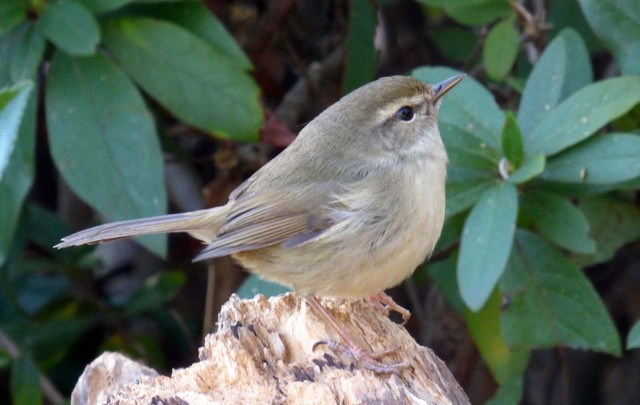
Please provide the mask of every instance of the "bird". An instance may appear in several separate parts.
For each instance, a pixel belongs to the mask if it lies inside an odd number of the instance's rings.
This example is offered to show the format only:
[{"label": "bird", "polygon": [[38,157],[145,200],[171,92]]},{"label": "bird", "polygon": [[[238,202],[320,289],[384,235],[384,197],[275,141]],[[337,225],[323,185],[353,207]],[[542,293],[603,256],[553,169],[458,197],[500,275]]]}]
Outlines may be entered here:
[{"label": "bird", "polygon": [[[262,278],[291,288],[298,294],[309,298],[313,306],[330,318],[315,297],[361,298],[375,296],[407,279],[432,252],[441,233],[445,216],[445,191],[447,155],[437,124],[442,97],[465,77],[460,73],[433,86],[410,76],[392,76],[380,78],[353,91],[330,106],[304,127],[290,145],[236,188],[225,205],[201,210],[104,224],[64,237],[56,248],[103,242],[143,234],[185,232],[203,242],[205,247],[193,260],[200,261],[230,255],[244,268]],[[342,331],[337,331],[349,346],[358,346]]]}]

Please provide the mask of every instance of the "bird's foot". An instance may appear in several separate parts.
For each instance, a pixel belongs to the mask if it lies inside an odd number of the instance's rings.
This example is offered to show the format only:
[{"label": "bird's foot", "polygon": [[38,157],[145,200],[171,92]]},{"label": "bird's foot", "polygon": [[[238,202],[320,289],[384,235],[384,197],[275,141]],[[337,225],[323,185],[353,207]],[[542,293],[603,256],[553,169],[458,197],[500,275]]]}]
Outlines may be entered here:
[{"label": "bird's foot", "polygon": [[390,312],[394,311],[400,314],[403,320],[402,325],[406,324],[409,319],[411,315],[410,311],[397,304],[393,299],[384,292],[380,292],[368,298],[369,301],[373,304],[375,308],[385,316],[389,316]]},{"label": "bird's foot", "polygon": [[358,347],[343,344],[334,340],[328,339],[323,339],[318,341],[314,344],[312,349],[315,351],[318,346],[324,345],[342,358],[346,357],[353,359],[358,366],[362,368],[376,373],[387,374],[393,374],[400,375],[404,370],[410,366],[409,362],[404,362],[392,364],[381,363],[379,359],[400,349],[397,347],[376,353],[368,353]]}]

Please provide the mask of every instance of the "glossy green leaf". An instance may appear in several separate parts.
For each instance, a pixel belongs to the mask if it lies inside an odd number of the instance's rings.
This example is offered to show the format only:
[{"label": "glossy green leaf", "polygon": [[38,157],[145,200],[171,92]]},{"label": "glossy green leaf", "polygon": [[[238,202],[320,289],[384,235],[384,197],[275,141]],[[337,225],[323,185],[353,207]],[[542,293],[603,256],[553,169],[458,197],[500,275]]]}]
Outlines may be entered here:
[{"label": "glossy green leaf", "polygon": [[11,363],[11,358],[9,355],[4,349],[0,348],[0,371],[3,371],[9,367]]},{"label": "glossy green leaf", "polygon": [[10,390],[13,405],[35,405],[42,404],[43,400],[40,388],[40,377],[38,367],[30,356],[26,355],[22,355],[13,363],[11,371]]},{"label": "glossy green leaf", "polygon": [[116,10],[127,4],[135,2],[137,0],[82,0],[82,3],[90,10],[95,14],[100,14],[105,13]]},{"label": "glossy green leaf", "polygon": [[518,208],[518,200],[516,188],[512,183],[504,182],[494,186],[485,192],[469,214],[462,232],[457,270],[458,282],[463,299],[471,310],[476,311],[482,307],[490,295],[503,272],[512,246]]},{"label": "glossy green leaf", "polygon": [[4,0],[0,5],[0,36],[1,36],[10,31],[24,21],[27,13],[27,4],[21,0]]},{"label": "glossy green leaf", "polygon": [[74,344],[82,343],[81,337],[94,325],[97,314],[95,314],[92,320],[74,313],[74,316],[65,315],[69,318],[46,320],[37,324],[31,323],[28,325],[29,329],[24,331],[25,335],[29,337],[29,342],[34,358],[36,358],[44,364],[57,361],[70,351],[74,351]]},{"label": "glossy green leaf", "polygon": [[640,40],[640,6],[636,0],[578,0],[585,16],[591,27],[613,53],[620,64],[622,72],[626,75],[640,75]]},{"label": "glossy green leaf", "polygon": [[174,271],[166,271],[153,276],[147,279],[144,285],[139,288],[124,306],[127,316],[135,316],[158,309],[161,306],[167,304],[184,285],[186,277],[183,273]]},{"label": "glossy green leaf", "polygon": [[469,208],[476,203],[487,189],[496,183],[496,179],[492,177],[480,180],[471,180],[456,182],[447,182],[446,189],[446,219]]},{"label": "glossy green leaf", "polygon": [[419,2],[430,5],[436,7],[441,7],[449,5],[462,6],[468,6],[487,3],[487,0],[418,0]]},{"label": "glossy green leaf", "polygon": [[525,133],[525,150],[530,152],[541,153],[547,156],[553,155],[589,137],[610,121],[624,114],[640,102],[640,77],[618,77],[595,83],[585,87],[572,95],[545,116],[544,120],[538,124],[528,136]]},{"label": "glossy green leaf", "polygon": [[612,122],[611,125],[612,130],[618,132],[632,132],[637,130],[640,126],[640,104],[638,104],[630,110],[625,114]]},{"label": "glossy green leaf", "polygon": [[546,159],[544,155],[537,154],[535,155],[525,155],[524,159],[520,167],[513,172],[507,180],[516,184],[520,184],[539,176],[545,170]]},{"label": "glossy green leaf", "polygon": [[26,204],[26,209],[24,219],[28,233],[28,239],[39,248],[46,251],[51,254],[61,251],[52,247],[59,242],[60,238],[60,230],[66,228],[66,226],[61,218],[55,213],[44,207],[34,203]]},{"label": "glossy green leaf", "polygon": [[20,284],[16,290],[16,299],[19,304],[21,309],[27,314],[34,316],[47,305],[51,304],[54,300],[63,298],[63,294],[67,292],[70,286],[70,282],[68,278],[60,276],[32,274]]},{"label": "glossy green leaf", "polygon": [[562,2],[555,1],[547,3],[546,7],[547,11],[547,22],[551,28],[547,32],[547,38],[554,38],[562,31],[567,28],[577,31],[586,44],[590,53],[601,51],[603,47],[601,41],[599,41],[585,18],[578,1]]},{"label": "glossy green leaf", "polygon": [[[33,88],[33,82],[27,81],[11,87],[0,88],[0,182],[2,179],[6,168],[7,168],[10,158],[15,146],[29,96]],[[26,117],[27,120],[32,117]]]},{"label": "glossy green leaf", "polygon": [[500,386],[496,393],[490,400],[486,402],[486,405],[509,405],[522,403],[521,402],[524,391],[524,369],[522,373],[523,374],[512,377],[500,384]]},{"label": "glossy green leaf", "polygon": [[0,85],[4,86],[14,84],[21,81],[33,79],[43,55],[45,47],[45,40],[39,25],[28,22],[25,22],[0,38]]},{"label": "glossy green leaf", "polygon": [[518,113],[518,121],[522,130],[525,135],[529,134],[539,122],[543,121],[548,114],[562,101],[575,92],[591,83],[593,75],[588,51],[580,35],[571,29],[565,29],[549,44],[536,63],[526,83],[522,96]]},{"label": "glossy green leaf", "polygon": [[612,133],[601,136],[594,137],[550,159],[542,176],[546,180],[562,182],[601,184],[616,183],[635,178],[640,176],[640,135],[617,133]]},{"label": "glossy green leaf", "polygon": [[243,299],[252,299],[258,294],[262,294],[268,297],[276,296],[290,291],[292,290],[279,284],[264,280],[255,275],[250,275],[242,284],[236,292],[239,297]]},{"label": "glossy green leaf", "polygon": [[203,39],[231,64],[236,65],[237,69],[249,70],[253,67],[250,60],[231,34],[230,35],[225,26],[203,3],[190,0],[185,1],[163,2],[141,6],[141,9],[145,16],[156,18],[172,22],[183,27]]},{"label": "glossy green leaf", "polygon": [[513,13],[509,3],[503,0],[473,0],[473,2],[464,2],[456,3],[448,1],[444,5],[444,10],[451,18],[459,23],[470,26],[478,26],[488,24],[498,19],[507,17]]},{"label": "glossy green leaf", "polygon": [[[52,61],[46,96],[46,117],[49,130],[52,156],[62,176],[77,194],[95,208],[110,221],[165,214],[166,210],[166,193],[163,181],[162,154],[152,118],[140,94],[128,79],[111,61],[101,54],[92,57],[72,58],[58,51]],[[162,235],[151,235],[139,239],[145,246],[160,255],[164,255],[166,237]]]},{"label": "glossy green leaf", "polygon": [[581,267],[592,264],[604,262],[611,259],[619,248],[630,242],[640,239],[640,208],[636,205],[617,201],[601,197],[595,198],[584,198],[580,200],[579,206],[589,222],[591,231],[590,235],[596,242],[598,248],[594,255],[578,257],[575,260]]},{"label": "glossy green leaf", "polygon": [[[0,183],[0,225],[0,266],[5,263],[14,239],[14,232],[16,228],[24,200],[32,184],[34,176],[35,121],[36,117],[36,99],[34,95],[38,92],[34,91],[29,98],[14,147]],[[0,78],[1,82],[7,78]]]},{"label": "glossy green leaf", "polygon": [[349,18],[349,34],[347,40],[347,64],[344,79],[344,93],[348,93],[358,88],[374,79],[377,65],[377,55],[374,45],[374,40],[377,23],[377,18],[371,2],[367,0],[349,0],[350,13]]},{"label": "glossy green leaf", "polygon": [[500,294],[494,292],[488,299],[483,307],[478,312],[473,312],[468,310],[464,312],[464,317],[472,337],[485,362],[496,380],[501,384],[505,383],[513,378],[523,374],[529,359],[529,350],[515,349],[511,347],[506,343],[502,333],[500,322],[501,300]]},{"label": "glossy green leaf", "polygon": [[[491,93],[471,76],[467,76],[453,89],[444,96],[439,115],[439,121],[442,137],[446,146],[450,128],[455,128],[476,138],[481,148],[490,148],[499,151],[501,147],[501,137],[502,129],[505,119],[505,115],[497,105]],[[436,67],[422,67],[412,71],[412,76],[418,79],[431,84],[437,83],[460,72],[448,68]]]},{"label": "glossy green leaf", "polygon": [[633,326],[629,332],[628,336],[627,337],[627,347],[626,345],[627,350],[630,350],[640,348],[640,321],[637,321]]},{"label": "glossy green leaf", "polygon": [[512,112],[508,112],[506,118],[502,133],[502,152],[514,168],[518,168],[522,162],[524,154],[523,151],[522,135],[517,120]]},{"label": "glossy green leaf", "polygon": [[560,345],[578,349],[586,349],[618,355],[621,351],[620,337],[598,294],[583,274],[566,258],[549,244],[533,233],[522,231],[518,231],[507,271],[504,276],[501,285],[502,292],[509,298],[509,306],[503,310],[501,319],[502,329],[507,342],[511,347],[532,348],[550,348]]},{"label": "glossy green leaf", "polygon": [[433,262],[429,262],[422,265],[427,271],[429,276],[433,281],[437,287],[438,291],[444,295],[448,302],[457,313],[463,314],[465,310],[465,306],[459,293],[455,272],[457,257],[454,252],[443,260]]},{"label": "glossy green leaf", "polygon": [[514,18],[507,18],[494,26],[489,33],[485,41],[483,52],[483,60],[486,71],[489,77],[497,81],[503,80],[511,70],[516,58],[519,44],[519,33],[515,27],[515,22]]},{"label": "glossy green leaf", "polygon": [[95,53],[97,45],[100,41],[100,29],[97,22],[89,10],[80,3],[70,0],[55,0],[47,4],[43,9],[39,20],[45,36],[60,49],[72,55],[91,55]]},{"label": "glossy green leaf", "polygon": [[478,36],[470,30],[458,27],[449,27],[443,26],[431,33],[431,37],[438,48],[446,57],[456,62],[464,62],[471,55],[479,40]]},{"label": "glossy green leaf", "polygon": [[143,89],[179,118],[209,133],[242,141],[255,141],[262,122],[262,114],[258,101],[259,90],[252,78],[243,70],[206,42],[181,27],[167,22],[143,18],[126,18],[107,23],[104,30],[104,40],[117,62]]},{"label": "glossy green leaf", "polygon": [[459,127],[453,126],[445,122],[440,122],[439,126],[449,159],[450,166],[467,168],[482,169],[486,171],[495,172],[500,156],[499,151],[489,147],[480,139],[475,136],[471,133],[464,130]]},{"label": "glossy green leaf", "polygon": [[538,230],[545,237],[561,247],[579,253],[591,254],[595,252],[596,244],[589,236],[589,224],[585,216],[580,209],[567,200],[554,193],[538,190],[532,190],[527,192],[522,196],[520,208],[523,216],[527,217],[534,229]]}]

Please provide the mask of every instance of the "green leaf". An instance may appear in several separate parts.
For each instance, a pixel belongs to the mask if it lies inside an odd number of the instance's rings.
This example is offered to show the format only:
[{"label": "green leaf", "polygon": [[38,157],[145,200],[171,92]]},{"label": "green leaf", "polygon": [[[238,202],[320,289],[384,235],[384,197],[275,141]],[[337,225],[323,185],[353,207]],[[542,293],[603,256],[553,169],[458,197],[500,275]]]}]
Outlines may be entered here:
[{"label": "green leaf", "polygon": [[[94,57],[72,58],[57,51],[52,61],[46,96],[46,115],[50,138],[52,156],[63,177],[73,190],[109,220],[119,220],[164,214],[166,210],[166,194],[163,181],[162,154],[152,118],[141,96],[125,75],[103,55],[97,53]],[[160,255],[164,255],[166,238],[162,235],[153,235],[138,239],[148,248]]]},{"label": "green leaf", "polygon": [[138,289],[128,302],[123,306],[127,316],[135,316],[158,309],[160,306],[164,305],[173,298],[178,291],[185,285],[186,277],[183,273],[175,271],[170,271],[159,273],[147,279],[144,285]]},{"label": "green leaf", "polygon": [[465,6],[467,7],[473,5],[479,4],[483,4],[487,2],[487,0],[418,0],[422,3],[432,6],[437,7],[441,7],[449,5],[461,6]]},{"label": "green leaf", "polygon": [[500,157],[499,151],[489,147],[480,139],[473,134],[462,129],[451,125],[445,122],[440,122],[439,126],[443,140],[449,159],[450,166],[455,167],[461,167],[479,169],[483,169],[484,171],[494,173]]},{"label": "green leaf", "polygon": [[37,366],[31,357],[27,355],[23,355],[18,358],[12,366],[11,372],[10,389],[12,401],[13,405],[33,405],[42,404],[42,394],[40,388],[39,371]]},{"label": "green leaf", "polygon": [[76,316],[54,314],[64,318],[43,321],[37,324],[31,322],[27,325],[28,329],[24,330],[23,336],[27,337],[34,357],[40,360],[41,367],[44,368],[51,364],[59,363],[67,353],[71,352],[73,354],[77,347],[83,343],[81,339],[96,322],[95,319],[99,317],[100,313],[94,313],[92,319],[76,314],[72,314]]},{"label": "green leaf", "polygon": [[620,64],[623,75],[640,75],[640,66],[638,62],[640,58],[640,16],[640,8],[637,1],[631,0],[578,0],[585,16],[591,27],[613,53]]},{"label": "green leaf", "polygon": [[45,41],[39,25],[29,22],[25,22],[4,36],[0,37],[0,85],[7,85],[16,83],[25,80],[33,79],[42,57],[45,47]]},{"label": "green leaf", "polygon": [[72,55],[91,55],[95,53],[97,45],[100,41],[100,30],[97,22],[89,10],[81,4],[70,0],[56,0],[46,4],[42,12],[39,20],[45,36],[60,49]]},{"label": "green leaf", "polygon": [[11,363],[11,358],[10,356],[4,349],[0,348],[0,370],[4,371]]},{"label": "green leaf", "polygon": [[502,152],[514,168],[518,168],[522,162],[523,158],[523,150],[522,135],[517,120],[512,112],[508,112],[506,118],[502,133]]},{"label": "green leaf", "polygon": [[457,27],[449,27],[443,26],[431,32],[431,38],[442,53],[448,58],[456,62],[464,62],[474,50],[478,42],[478,36],[468,29]]},{"label": "green leaf", "polygon": [[236,292],[239,297],[243,299],[252,299],[255,295],[260,294],[270,297],[280,295],[292,290],[279,284],[264,280],[255,275],[250,275],[242,284]]},{"label": "green leaf", "polygon": [[612,133],[601,136],[594,137],[550,159],[542,176],[546,180],[562,182],[601,184],[617,183],[635,178],[640,176],[640,136],[636,135],[620,133]]},{"label": "green leaf", "polygon": [[517,376],[512,377],[500,384],[499,388],[495,395],[490,400],[486,402],[486,405],[509,405],[522,403],[521,402],[524,390],[524,369],[522,374]]},{"label": "green leaf", "polygon": [[559,103],[578,90],[586,86],[592,82],[592,70],[588,51],[580,35],[571,29],[565,29],[548,45],[536,63],[526,83],[522,96],[518,113],[518,121],[523,132],[528,135],[539,122],[543,121],[546,117]]},{"label": "green leaf", "polygon": [[627,350],[630,350],[640,348],[640,321],[637,321],[633,326],[629,332],[629,333],[627,337]]},{"label": "green leaf", "polygon": [[377,22],[376,14],[370,1],[366,0],[350,0],[349,33],[347,40],[347,63],[344,81],[344,93],[348,93],[365,84],[371,81],[374,77],[377,65],[377,55],[374,45],[374,39],[376,30]]},{"label": "green leaf", "polygon": [[[500,151],[501,147],[501,138],[502,128],[505,121],[505,115],[497,105],[491,93],[471,76],[467,77],[445,96],[439,114],[439,120],[442,138],[446,146],[450,128],[456,128],[478,139],[481,148],[490,148]],[[412,71],[412,76],[427,83],[437,83],[460,72],[451,69],[439,67],[422,67]]]},{"label": "green leaf", "polygon": [[179,118],[207,132],[240,141],[255,141],[262,122],[262,114],[258,101],[259,89],[247,73],[210,45],[183,28],[167,22],[143,18],[126,18],[107,23],[104,30],[104,41],[120,65],[142,88]]},{"label": "green leaf", "polygon": [[22,309],[26,314],[34,316],[47,305],[51,304],[54,300],[62,298],[62,295],[67,292],[71,284],[68,278],[60,276],[48,275],[30,274],[16,289],[16,299]]},{"label": "green leaf", "polygon": [[27,4],[21,0],[3,0],[3,2],[0,6],[0,36],[1,36],[10,31],[25,20],[27,12]]},{"label": "green leaf", "polygon": [[543,154],[549,156],[557,153],[589,137],[610,121],[624,114],[640,102],[640,77],[619,77],[602,81],[585,87],[572,95],[545,116],[544,120],[537,125],[529,135],[524,137],[526,151]]},{"label": "green leaf", "polygon": [[134,0],[81,0],[84,5],[93,13],[97,15],[105,13],[116,10],[121,7],[125,5],[136,1]]},{"label": "green leaf", "polygon": [[486,71],[489,77],[497,81],[502,81],[510,72],[515,61],[518,50],[519,42],[519,34],[514,25],[516,20],[512,17],[504,20],[495,25],[489,33],[486,39],[483,50],[483,60]]},{"label": "green leaf", "polygon": [[490,295],[503,272],[511,250],[518,208],[518,200],[516,188],[512,183],[504,182],[492,187],[483,194],[478,202],[473,208],[467,219],[462,233],[457,270],[458,282],[463,299],[471,310],[476,311],[482,307]]},{"label": "green leaf", "polygon": [[477,312],[465,311],[464,316],[469,331],[477,347],[495,379],[501,384],[507,383],[512,378],[522,376],[527,365],[529,357],[529,351],[511,347],[505,341],[501,330],[500,319],[500,313],[502,304],[500,294],[494,292],[488,299],[483,307]]},{"label": "green leaf", "polygon": [[231,64],[236,65],[236,69],[249,70],[253,68],[252,64],[250,60],[236,41],[233,36],[229,34],[223,23],[202,3],[189,0],[144,5],[140,7],[145,16],[166,20],[181,26],[207,41],[211,47]]},{"label": "green leaf", "polygon": [[447,182],[446,189],[446,218],[448,218],[467,209],[475,204],[486,190],[495,184],[495,178],[492,176],[482,180],[471,180],[456,182]]},{"label": "green leaf", "polygon": [[532,226],[544,236],[558,245],[574,252],[590,254],[595,252],[596,244],[589,236],[589,224],[586,217],[578,207],[556,194],[540,190],[530,190],[523,195],[521,201],[521,213],[531,221]]},{"label": "green leaf", "polygon": [[506,341],[511,347],[532,348],[550,348],[561,345],[576,349],[586,349],[618,355],[621,351],[620,340],[616,329],[596,291],[586,278],[568,259],[537,235],[524,231],[518,231],[507,271],[501,283],[501,289],[510,300],[509,306],[502,311],[501,324]]},{"label": "green leaf", "polygon": [[47,253],[54,254],[60,251],[52,247],[60,241],[60,230],[66,227],[60,216],[46,208],[37,204],[32,203],[27,205],[24,218],[26,227],[29,232],[27,238],[33,243],[41,249],[47,251]]},{"label": "green leaf", "polygon": [[14,233],[20,214],[23,202],[31,186],[34,176],[35,119],[36,115],[36,90],[28,101],[19,130],[12,154],[4,171],[4,175],[0,181],[0,225],[0,265],[4,265],[14,239]]},{"label": "green leaf", "polygon": [[547,24],[551,26],[547,34],[547,38],[554,38],[564,29],[569,28],[578,32],[586,44],[590,53],[601,51],[603,47],[601,43],[598,39],[585,18],[578,1],[562,2],[553,1],[547,4]]},{"label": "green leaf", "polygon": [[428,272],[429,276],[433,281],[437,287],[438,291],[444,295],[449,303],[458,314],[463,314],[465,310],[465,307],[459,292],[456,279],[455,272],[457,257],[455,253],[448,256],[443,260],[423,264]]},{"label": "green leaf", "polygon": [[590,236],[595,240],[598,248],[594,255],[576,258],[577,265],[582,266],[609,261],[618,249],[624,245],[640,238],[640,208],[635,205],[617,201],[602,197],[581,199],[579,205],[581,210],[589,221],[591,232]]},{"label": "green leaf", "polygon": [[0,88],[0,182],[2,179],[15,146],[23,117],[31,91],[33,87],[33,82],[27,81],[8,88]]},{"label": "green leaf", "polygon": [[478,26],[488,24],[500,18],[504,18],[512,14],[509,3],[503,0],[475,0],[468,2],[460,2],[456,3],[449,1],[444,2],[444,10],[451,18],[459,23],[470,26]]},{"label": "green leaf", "polygon": [[544,155],[537,154],[533,155],[525,155],[524,160],[519,168],[514,171],[507,180],[515,184],[520,184],[525,182],[543,173],[545,167],[546,159]]}]

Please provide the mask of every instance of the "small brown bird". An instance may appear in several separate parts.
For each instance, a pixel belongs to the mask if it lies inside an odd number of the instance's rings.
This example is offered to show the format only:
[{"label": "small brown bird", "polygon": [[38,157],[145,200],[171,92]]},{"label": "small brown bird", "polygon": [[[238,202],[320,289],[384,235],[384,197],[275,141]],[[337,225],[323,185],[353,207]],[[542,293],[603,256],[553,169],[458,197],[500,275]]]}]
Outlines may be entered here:
[{"label": "small brown bird", "polygon": [[[57,248],[100,242],[142,234],[177,232],[187,232],[207,245],[194,261],[230,255],[244,267],[264,278],[288,286],[304,296],[369,297],[398,284],[413,273],[432,251],[442,231],[445,207],[445,185],[447,157],[438,129],[437,120],[441,97],[463,79],[464,75],[457,75],[433,86],[410,77],[398,76],[382,78],[353,91],[328,108],[306,126],[291,145],[232,192],[226,205],[199,211],[104,224],[63,238]],[[352,341],[339,331],[351,346]]]}]

